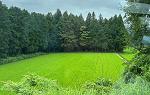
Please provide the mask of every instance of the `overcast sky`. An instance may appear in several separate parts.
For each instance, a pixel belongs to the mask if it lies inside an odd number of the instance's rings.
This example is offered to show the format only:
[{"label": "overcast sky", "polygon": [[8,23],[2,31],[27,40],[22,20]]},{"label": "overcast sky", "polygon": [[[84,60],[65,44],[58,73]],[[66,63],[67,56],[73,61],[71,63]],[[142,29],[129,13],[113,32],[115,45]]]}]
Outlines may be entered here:
[{"label": "overcast sky", "polygon": [[28,10],[30,12],[34,12],[43,13],[45,14],[49,12],[55,13],[56,9],[60,9],[64,12],[66,9],[69,12],[74,13],[72,14],[78,15],[82,13],[84,17],[86,16],[88,12],[92,12],[94,11],[98,16],[101,13],[103,16],[104,17],[108,18],[115,15],[116,14],[120,14],[123,12],[120,9],[120,2],[123,0],[3,0],[1,1],[9,7],[12,6],[16,6],[21,8],[24,9]]}]

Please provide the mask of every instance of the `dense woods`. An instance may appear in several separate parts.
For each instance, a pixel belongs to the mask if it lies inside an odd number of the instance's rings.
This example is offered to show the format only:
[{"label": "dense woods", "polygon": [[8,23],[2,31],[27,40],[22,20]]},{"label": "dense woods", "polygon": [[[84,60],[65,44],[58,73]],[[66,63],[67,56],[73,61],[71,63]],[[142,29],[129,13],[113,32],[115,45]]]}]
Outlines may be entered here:
[{"label": "dense woods", "polygon": [[64,52],[85,51],[93,51],[114,52],[121,52],[127,43],[127,36],[128,34],[123,23],[123,19],[121,15],[112,17],[109,19],[104,18],[100,14],[99,19],[97,19],[95,13],[90,13],[88,14],[86,19],[83,18],[82,15],[78,16],[72,14],[67,12],[67,11],[63,13],[58,9],[56,13],[55,14],[49,13],[45,15],[38,13],[32,12],[34,13],[29,13],[29,12],[25,10],[21,10],[20,8],[14,7],[7,8],[1,1],[0,4],[0,58],[4,58],[8,56],[15,56],[19,54],[25,54],[39,52]]}]

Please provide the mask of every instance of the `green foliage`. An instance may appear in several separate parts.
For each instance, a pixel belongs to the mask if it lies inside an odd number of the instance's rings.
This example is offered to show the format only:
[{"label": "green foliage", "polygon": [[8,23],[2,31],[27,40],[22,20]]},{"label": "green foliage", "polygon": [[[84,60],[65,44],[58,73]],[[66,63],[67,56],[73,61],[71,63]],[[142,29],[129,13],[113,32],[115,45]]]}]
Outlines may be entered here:
[{"label": "green foliage", "polygon": [[84,26],[81,26],[80,31],[79,43],[81,50],[85,51],[85,50],[89,48],[91,38],[90,37],[89,31],[86,30],[88,29]]},{"label": "green foliage", "polygon": [[148,0],[128,0],[126,1],[132,2],[136,2],[143,3],[150,4],[150,1]]},{"label": "green foliage", "polygon": [[111,95],[149,95],[150,91],[149,87],[150,89],[150,82],[145,81],[143,78],[139,77],[138,77],[132,82],[127,84],[123,82],[125,81],[120,81],[114,85],[113,90],[110,94]]},{"label": "green foliage", "polygon": [[5,37],[8,37],[8,34],[5,32],[1,30],[0,31],[0,44],[1,42],[0,47],[0,60],[2,58],[6,58],[8,55],[8,47],[9,49],[8,43],[8,39]]},{"label": "green foliage", "polygon": [[71,52],[78,51],[96,51],[111,52],[113,51],[118,52],[122,52],[127,43],[126,37],[128,36],[121,15],[112,17],[113,18],[107,19],[103,19],[102,15],[99,16],[98,20],[94,12],[88,14],[87,18],[85,21],[81,14],[80,16],[76,16],[72,14],[68,14],[67,11],[63,13],[58,9],[55,14],[49,13],[45,15],[38,13],[32,12],[34,13],[29,13],[29,12],[25,10],[21,10],[20,8],[16,7],[12,7],[8,8],[0,2],[0,13],[1,11],[0,18],[0,58],[5,58],[9,56],[16,56],[22,54],[27,54],[39,52],[62,52],[67,51]]},{"label": "green foliage", "polygon": [[137,47],[135,48],[139,49],[142,41],[143,35],[144,33],[141,32],[143,31],[142,28],[143,26],[141,21],[139,17],[138,18],[138,14],[129,14],[129,17],[127,18],[129,22],[127,23],[131,23],[130,29],[131,33],[131,40],[132,46]]},{"label": "green foliage", "polygon": [[9,91],[11,93],[9,94],[14,93],[16,95],[107,95],[111,92],[110,91],[112,85],[112,82],[108,80],[102,79],[99,80],[95,82],[86,84],[85,85],[83,88],[78,89],[64,88],[60,87],[56,81],[50,80],[47,79],[39,76],[35,74],[27,74],[29,75],[25,75],[20,82],[16,82],[10,81],[3,82],[3,85],[1,90],[5,91]]},{"label": "green foliage", "polygon": [[144,75],[144,79],[146,79],[149,83],[150,81],[150,67],[149,69]]},{"label": "green foliage", "polygon": [[[125,71],[125,81],[127,82],[131,80],[129,79],[136,78],[138,76],[145,77],[145,79],[149,81],[149,79],[148,74],[149,76],[150,58],[149,54],[150,52],[150,48],[148,47],[145,48],[141,47],[141,42],[143,38],[143,37],[147,31],[147,26],[149,26],[149,24],[144,21],[143,21],[139,18],[142,17],[148,16],[148,15],[140,13],[136,13],[129,12],[125,13],[127,14],[127,19],[129,22],[131,26],[130,28],[132,36],[133,45],[140,50],[136,57],[132,60],[130,65],[128,65]],[[149,0],[127,0],[128,2],[141,3],[149,4],[150,3]],[[144,11],[148,12],[148,9],[146,9]]]},{"label": "green foliage", "polygon": [[142,79],[144,78],[138,77],[133,81],[127,84],[121,79],[121,80],[114,84],[109,80],[104,79],[100,79],[94,82],[87,82],[84,86],[79,89],[64,88],[59,86],[57,82],[52,80],[49,80],[45,78],[39,76],[35,74],[28,74],[27,76],[26,74],[20,82],[16,82],[10,81],[3,82],[3,86],[2,86],[1,90],[5,91],[5,90],[10,92],[9,94],[22,95],[144,95],[149,95],[150,91],[150,83]]},{"label": "green foliage", "polygon": [[126,47],[123,52],[126,53],[133,54],[137,54],[138,52],[138,50],[132,47]]},{"label": "green foliage", "polygon": [[48,94],[50,90],[51,91],[57,92],[58,89],[59,91],[58,86],[56,81],[53,81],[46,79],[34,74],[27,74],[29,75],[25,75],[23,79],[19,82],[16,82],[16,83],[12,81],[3,82],[4,84],[3,88],[1,89],[8,91],[13,92],[17,95],[50,95]]},{"label": "green foliage", "polygon": [[89,90],[91,90],[96,91],[97,95],[109,95],[109,94],[111,91],[113,83],[109,80],[103,79],[105,78],[101,78],[96,81],[94,82],[88,82],[82,87]]},{"label": "green foliage", "polygon": [[28,41],[26,49],[27,49],[27,53],[34,53],[40,51],[41,51],[41,52],[46,50],[48,45],[48,27],[46,19],[44,16],[45,15],[34,13],[33,12],[26,22],[25,25],[24,30],[26,34],[27,32],[28,37],[27,39]]},{"label": "green foliage", "polygon": [[119,53],[119,55],[125,59],[125,60],[130,61],[137,55],[139,51],[136,49],[132,47],[126,47],[123,52],[124,53]]},{"label": "green foliage", "polygon": [[[132,46],[133,46],[140,50],[142,48],[142,44],[143,36],[147,35],[149,31],[148,26],[149,28],[149,22],[148,24],[147,20],[144,20],[140,19],[143,18],[148,19],[150,15],[148,14],[147,14],[149,10],[148,6],[147,8],[144,8],[143,4],[142,6],[143,2],[145,4],[150,4],[150,1],[148,0],[125,0],[129,2],[129,3],[124,9],[124,10],[126,13],[126,20],[129,25],[130,25],[129,28],[131,36],[130,40],[131,39]],[[131,8],[135,6],[132,5],[135,4],[136,8],[136,9],[140,10],[141,8],[141,12],[134,13],[134,10]],[[132,10],[132,11],[126,11],[128,10]],[[131,7],[130,5],[131,2]],[[137,3],[137,7],[136,5]],[[141,6],[140,4],[141,3]]]},{"label": "green foliage", "polygon": [[21,53],[21,49],[23,46],[22,44],[24,41],[25,40],[23,36],[25,36],[25,33],[23,32],[24,22],[25,24],[24,20],[26,16],[27,15],[22,12],[25,12],[20,9],[21,8],[14,7],[12,7],[8,10],[9,14],[9,18],[11,25],[10,35],[9,38],[10,38],[9,41],[9,45],[8,43],[9,47],[9,55],[11,56],[15,56]]},{"label": "green foliage", "polygon": [[59,86],[58,85],[56,81],[50,80],[47,79],[39,76],[35,74],[28,74],[27,76],[26,74],[20,82],[15,82],[11,81],[3,82],[3,86],[1,90],[5,90],[10,92],[10,94],[13,93],[16,95],[97,95],[94,90],[87,89],[77,90],[78,89],[63,88]]},{"label": "green foliage", "polygon": [[8,18],[9,14],[8,13],[8,9],[5,5],[4,6],[0,0],[0,59],[3,58],[7,57],[8,55],[9,48],[8,43],[9,45],[10,28],[11,30],[10,25],[10,20]]},{"label": "green foliage", "polygon": [[67,12],[66,12],[63,14],[63,18],[61,19],[60,26],[61,26],[60,28],[60,32],[59,36],[60,34],[61,43],[61,47],[62,47],[64,51],[74,51],[77,47],[77,36],[75,35],[75,31],[73,27],[74,27],[74,15],[70,14],[69,16]]},{"label": "green foliage", "polygon": [[150,67],[149,69],[150,65],[150,56],[148,50],[149,52],[149,48],[145,49],[144,49],[139,53],[138,53],[134,59],[129,63],[132,63],[128,65],[125,71],[125,81],[129,81],[131,77],[132,78],[133,76],[133,78],[137,76],[145,76],[145,74],[147,78],[147,76],[149,73],[148,74]]}]

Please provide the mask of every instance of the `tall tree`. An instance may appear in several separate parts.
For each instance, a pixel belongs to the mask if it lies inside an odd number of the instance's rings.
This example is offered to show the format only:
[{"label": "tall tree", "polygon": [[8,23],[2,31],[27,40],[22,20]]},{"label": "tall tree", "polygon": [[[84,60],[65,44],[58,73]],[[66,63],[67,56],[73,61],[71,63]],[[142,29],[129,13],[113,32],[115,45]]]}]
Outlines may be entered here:
[{"label": "tall tree", "polygon": [[62,51],[61,45],[61,41],[59,33],[61,30],[61,24],[62,14],[60,10],[58,8],[56,12],[53,16],[53,35],[51,36],[55,37],[54,40],[54,46],[53,50],[56,51]]},{"label": "tall tree", "polygon": [[46,50],[48,46],[48,24],[46,20],[46,17],[43,15],[35,13],[32,13],[30,17],[26,23],[25,27],[25,31],[28,35],[28,41],[29,39],[28,47],[28,51],[29,53],[41,51],[46,51]]},{"label": "tall tree", "polygon": [[91,22],[92,17],[91,13],[88,13],[87,17],[86,18],[86,27],[89,29]]},{"label": "tall tree", "polygon": [[60,34],[62,42],[61,45],[63,47],[64,51],[74,51],[74,50],[77,46],[77,41],[74,29],[73,28],[74,26],[72,22],[71,22],[74,18],[75,17],[71,14],[72,15],[68,15],[67,10],[63,15],[63,17],[61,23],[61,30]]},{"label": "tall tree", "polygon": [[9,10],[9,18],[11,22],[11,34],[9,44],[9,51],[10,55],[16,56],[14,55],[20,54],[21,50],[21,47],[20,47],[22,43],[20,43],[21,35],[22,30],[23,32],[22,19],[22,10],[16,7],[11,7]]},{"label": "tall tree", "polygon": [[0,1],[0,13],[1,11],[0,18],[1,16],[0,21],[1,21],[0,26],[0,57],[15,56],[19,54],[25,54],[39,52],[50,52],[71,51],[123,51],[123,49],[126,43],[125,38],[126,32],[121,15],[119,17],[115,16],[109,19],[103,19],[102,15],[99,16],[98,20],[94,12],[90,13],[89,12],[85,21],[82,15],[82,14],[78,16],[70,13],[64,12],[63,15],[59,9],[54,14],[50,13],[46,15],[45,15],[38,13],[32,12],[34,13],[29,13],[29,12],[25,10],[21,10],[20,8],[16,7],[10,7],[9,9],[4,5]]},{"label": "tall tree", "polygon": [[1,0],[0,3],[0,59],[3,58],[7,57],[7,56],[9,52],[8,48],[9,49],[8,43],[9,45],[9,40],[10,26],[10,20],[8,19],[9,13],[8,15],[8,10],[6,6],[2,4]]},{"label": "tall tree", "polygon": [[80,34],[79,43],[82,51],[88,51],[90,48],[90,42],[89,44],[91,37],[90,38],[90,33],[87,29],[86,26],[81,26],[80,30]]}]

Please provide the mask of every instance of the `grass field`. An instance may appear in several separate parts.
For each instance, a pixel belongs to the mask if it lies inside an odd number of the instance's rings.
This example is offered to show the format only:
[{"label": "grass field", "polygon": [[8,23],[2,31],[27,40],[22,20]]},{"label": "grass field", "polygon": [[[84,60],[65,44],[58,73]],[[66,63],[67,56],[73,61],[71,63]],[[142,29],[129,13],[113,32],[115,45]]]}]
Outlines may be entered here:
[{"label": "grass field", "polygon": [[78,87],[80,86],[87,81],[93,81],[100,77],[105,77],[103,78],[111,79],[114,81],[118,79],[121,75],[124,67],[122,64],[122,60],[114,53],[55,53],[57,54],[52,54],[44,55],[33,58],[20,61],[0,66],[0,81],[12,80],[15,81],[20,80],[22,76],[28,73],[34,72],[35,73],[45,77],[51,79],[57,80],[60,85],[67,87]]}]

